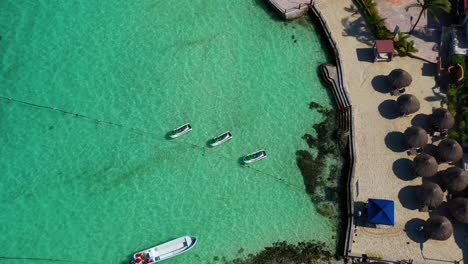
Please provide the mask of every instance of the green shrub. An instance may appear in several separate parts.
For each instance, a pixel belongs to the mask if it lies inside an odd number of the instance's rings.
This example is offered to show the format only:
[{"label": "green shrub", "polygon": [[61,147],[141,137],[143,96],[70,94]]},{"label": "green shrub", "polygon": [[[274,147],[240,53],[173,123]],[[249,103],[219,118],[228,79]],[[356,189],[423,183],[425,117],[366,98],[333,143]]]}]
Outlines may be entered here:
[{"label": "green shrub", "polygon": [[454,65],[459,64],[463,66],[465,69],[465,57],[461,55],[453,55],[450,60],[450,65]]},{"label": "green shrub", "polygon": [[455,119],[455,126],[449,134],[450,138],[456,139],[461,142],[468,141],[468,82],[466,74],[467,70],[467,57],[460,55],[453,55],[450,59],[450,65],[454,65],[459,64],[463,67],[465,73],[465,77],[463,82],[454,84],[455,83],[449,84],[449,88],[447,93],[448,101],[447,105],[448,109],[451,113]]},{"label": "green shrub", "polygon": [[[379,14],[376,7],[375,3],[371,0],[355,0],[356,4],[361,11],[367,23],[374,35],[377,40],[393,39],[393,33],[388,30],[385,25],[384,20]],[[394,41],[395,48],[400,56],[405,56],[409,55],[418,51],[414,46],[414,41],[408,41],[408,36],[401,33],[399,33],[398,41]]]}]

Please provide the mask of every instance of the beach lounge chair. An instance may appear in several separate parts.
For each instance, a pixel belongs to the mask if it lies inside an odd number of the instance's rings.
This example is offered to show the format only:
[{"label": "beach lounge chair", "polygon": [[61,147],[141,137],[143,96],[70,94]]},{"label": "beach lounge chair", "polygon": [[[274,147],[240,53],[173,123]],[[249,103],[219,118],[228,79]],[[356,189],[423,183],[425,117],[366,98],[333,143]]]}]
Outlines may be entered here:
[{"label": "beach lounge chair", "polygon": [[468,154],[464,154],[463,157],[463,164],[464,170],[468,172]]}]

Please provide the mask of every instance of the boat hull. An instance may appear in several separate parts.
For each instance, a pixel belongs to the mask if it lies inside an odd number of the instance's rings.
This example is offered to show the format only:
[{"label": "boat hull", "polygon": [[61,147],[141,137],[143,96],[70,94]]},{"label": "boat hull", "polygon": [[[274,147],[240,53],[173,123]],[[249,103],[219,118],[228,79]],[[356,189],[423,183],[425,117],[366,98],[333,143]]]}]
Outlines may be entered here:
[{"label": "boat hull", "polygon": [[[209,145],[209,146],[213,147],[218,146],[222,144],[231,139],[232,139],[232,134],[228,131],[227,131],[210,140]],[[227,134],[227,137],[223,138],[222,140],[216,141],[216,139],[221,137],[226,134]]]},{"label": "boat hull", "polygon": [[[242,162],[244,164],[250,164],[263,159],[267,157],[266,151],[262,150],[250,154],[243,157]],[[247,158],[252,155],[257,155],[255,154],[259,154],[259,156],[251,159]]]},{"label": "boat hull", "polygon": [[169,133],[169,137],[172,139],[179,137],[191,131],[192,129],[191,125],[187,123],[175,129]]},{"label": "boat hull", "polygon": [[164,243],[147,249],[134,254],[131,263],[140,264],[144,264],[157,263],[181,254],[186,252],[193,248],[196,244],[198,239],[194,236],[184,236]]}]

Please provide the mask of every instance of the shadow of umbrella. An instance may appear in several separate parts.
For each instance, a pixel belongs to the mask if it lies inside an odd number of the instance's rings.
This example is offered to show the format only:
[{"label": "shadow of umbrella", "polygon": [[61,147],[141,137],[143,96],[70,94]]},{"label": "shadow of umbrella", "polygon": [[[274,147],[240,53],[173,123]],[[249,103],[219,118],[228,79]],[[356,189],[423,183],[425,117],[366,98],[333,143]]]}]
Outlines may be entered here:
[{"label": "shadow of umbrella", "polygon": [[372,85],[375,91],[382,93],[388,93],[391,91],[390,86],[388,82],[387,77],[384,75],[376,75],[372,80]]},{"label": "shadow of umbrella", "polygon": [[453,233],[454,237],[456,243],[463,253],[464,259],[467,259],[468,255],[468,229],[465,224],[463,224],[457,221],[454,221],[453,223],[454,235]]},{"label": "shadow of umbrella", "polygon": [[418,186],[406,186],[400,190],[398,194],[398,198],[403,207],[412,210],[416,210],[420,208],[420,203],[417,197],[417,194]]},{"label": "shadow of umbrella", "polygon": [[436,146],[432,144],[428,144],[423,147],[423,152],[432,156],[440,163],[440,160],[438,152],[437,146]]},{"label": "shadow of umbrella", "polygon": [[385,143],[387,147],[391,150],[395,152],[403,152],[407,150],[407,145],[405,139],[405,137],[403,133],[398,131],[393,131],[388,133],[385,137]]},{"label": "shadow of umbrella", "polygon": [[414,219],[409,220],[405,225],[404,231],[411,240],[417,243],[423,243],[427,241],[428,239],[427,234],[420,228],[424,226],[425,220],[417,218],[412,218]]},{"label": "shadow of umbrella", "polygon": [[406,181],[410,181],[416,178],[417,176],[414,172],[413,174],[412,163],[413,163],[410,159],[404,158],[400,158],[393,163],[392,169],[395,175],[400,179]]},{"label": "shadow of umbrella", "polygon": [[394,100],[388,99],[379,104],[378,109],[381,116],[387,119],[395,119],[401,116],[401,115],[398,110],[398,105],[396,101]]},{"label": "shadow of umbrella", "polygon": [[411,121],[411,125],[414,126],[420,127],[426,130],[427,131],[429,131],[431,127],[431,116],[426,114],[420,113],[413,117]]}]

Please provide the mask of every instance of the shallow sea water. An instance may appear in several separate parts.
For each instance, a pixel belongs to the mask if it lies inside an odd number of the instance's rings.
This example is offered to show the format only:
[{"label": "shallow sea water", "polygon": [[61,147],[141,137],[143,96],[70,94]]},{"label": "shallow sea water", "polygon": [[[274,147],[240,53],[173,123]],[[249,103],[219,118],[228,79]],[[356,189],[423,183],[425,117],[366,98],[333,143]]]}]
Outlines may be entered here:
[{"label": "shallow sea water", "polygon": [[[295,151],[308,148],[301,136],[305,133],[313,133],[312,125],[323,120],[322,116],[308,107],[308,102],[315,101],[326,107],[332,108],[331,98],[318,79],[317,66],[327,60],[316,32],[305,20],[287,24],[272,17],[258,1],[197,0],[165,1],[148,0],[132,1],[64,1],[2,0],[0,4],[0,96],[57,108],[89,117],[90,119],[0,99],[0,212],[0,256],[36,257],[107,263],[125,263],[133,252],[187,234],[199,236],[199,243],[190,253],[171,259],[167,263],[216,263],[214,256],[235,258],[242,247],[243,254],[254,253],[276,241],[285,240],[292,242],[315,239],[333,245],[334,226],[318,213],[304,190],[303,181],[295,160]],[[240,167],[239,158],[258,149],[266,149],[269,157],[249,167]],[[175,140],[166,140],[167,131],[186,122],[193,124],[193,132]],[[216,148],[207,148],[208,139],[228,129],[235,135],[231,141]],[[94,119],[105,120],[114,124],[98,122]],[[27,262],[9,260],[13,263]]]}]

